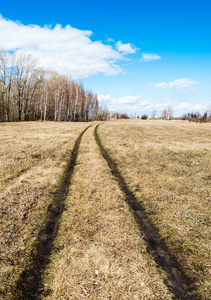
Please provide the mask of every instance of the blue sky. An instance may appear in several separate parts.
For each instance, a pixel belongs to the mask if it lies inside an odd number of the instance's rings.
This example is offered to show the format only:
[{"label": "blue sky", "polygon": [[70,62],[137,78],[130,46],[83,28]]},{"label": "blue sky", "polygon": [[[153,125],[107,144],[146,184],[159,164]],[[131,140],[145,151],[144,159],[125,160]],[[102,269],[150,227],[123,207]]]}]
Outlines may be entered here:
[{"label": "blue sky", "polygon": [[157,1],[153,0],[143,1],[81,1],[62,1],[58,2],[46,1],[18,1],[13,1],[1,3],[0,10],[0,48],[10,51],[19,51],[28,52],[38,59],[41,66],[56,70],[63,74],[70,74],[79,81],[83,82],[85,87],[97,92],[102,105],[107,104],[110,110],[139,115],[146,113],[150,116],[153,109],[157,111],[159,116],[162,109],[170,105],[173,107],[175,117],[189,111],[197,111],[204,112],[211,104],[211,20],[210,16],[211,8],[211,1],[196,1],[182,0],[174,1]]}]

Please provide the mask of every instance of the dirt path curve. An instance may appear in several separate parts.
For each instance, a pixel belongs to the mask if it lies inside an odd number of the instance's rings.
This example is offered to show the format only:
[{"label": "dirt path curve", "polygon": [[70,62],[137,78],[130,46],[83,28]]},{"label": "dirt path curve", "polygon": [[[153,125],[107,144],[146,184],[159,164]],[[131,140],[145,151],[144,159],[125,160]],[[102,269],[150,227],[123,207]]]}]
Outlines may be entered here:
[{"label": "dirt path curve", "polygon": [[14,292],[14,299],[39,299],[39,295],[41,294],[43,285],[42,282],[42,276],[49,262],[49,258],[52,250],[53,244],[58,232],[59,222],[64,209],[64,202],[68,194],[70,183],[71,178],[73,173],[76,162],[79,147],[82,137],[86,131],[91,125],[90,125],[81,133],[76,141],[72,154],[65,173],[60,188],[55,196],[54,202],[48,207],[49,215],[48,220],[47,220],[43,230],[39,233],[38,240],[34,248],[32,255],[32,260],[33,262],[29,269],[24,271],[21,275]]},{"label": "dirt path curve", "polygon": [[99,124],[95,128],[95,138],[97,143],[104,158],[107,162],[111,170],[112,175],[115,177],[121,189],[125,193],[126,201],[132,210],[136,220],[140,226],[140,228],[146,242],[149,254],[152,254],[157,264],[161,266],[168,276],[166,284],[171,292],[175,295],[176,299],[186,300],[187,299],[196,299],[194,291],[194,285],[186,275],[183,271],[176,258],[171,252],[167,246],[164,240],[160,238],[158,231],[149,221],[145,213],[144,209],[138,201],[133,193],[129,189],[124,179],[118,170],[117,164],[111,159],[102,144],[99,136],[97,131]]}]

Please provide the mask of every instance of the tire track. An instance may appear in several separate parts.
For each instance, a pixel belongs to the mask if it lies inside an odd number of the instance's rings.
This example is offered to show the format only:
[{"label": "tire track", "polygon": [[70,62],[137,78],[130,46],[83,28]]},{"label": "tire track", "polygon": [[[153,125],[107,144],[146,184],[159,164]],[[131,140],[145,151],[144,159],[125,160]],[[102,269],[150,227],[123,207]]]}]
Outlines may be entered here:
[{"label": "tire track", "polygon": [[48,218],[44,227],[40,232],[38,236],[38,240],[35,245],[31,255],[32,264],[30,265],[29,269],[24,271],[20,276],[13,294],[13,299],[40,299],[43,289],[42,276],[50,260],[50,256],[53,246],[54,241],[57,236],[59,225],[59,221],[61,217],[64,210],[64,202],[68,194],[71,179],[76,163],[78,152],[79,147],[82,137],[86,131],[91,125],[90,125],[81,133],[75,143],[74,149],[72,150],[71,157],[68,164],[63,176],[61,184],[59,189],[56,193],[53,202],[49,205],[48,210]]},{"label": "tire track", "polygon": [[118,170],[117,165],[109,156],[107,152],[101,143],[100,138],[97,132],[99,125],[97,125],[94,132],[95,138],[103,157],[107,162],[112,174],[116,179],[121,189],[125,193],[126,201],[132,210],[135,218],[140,227],[141,232],[147,245],[147,251],[151,254],[158,265],[160,265],[167,274],[167,280],[165,283],[171,292],[175,295],[175,299],[187,300],[189,299],[193,300],[197,298],[194,292],[195,289],[194,284],[191,280],[185,273],[176,258],[171,252],[166,243],[160,236],[156,227],[148,220],[144,209],[138,201],[133,193],[129,189],[124,179]]}]

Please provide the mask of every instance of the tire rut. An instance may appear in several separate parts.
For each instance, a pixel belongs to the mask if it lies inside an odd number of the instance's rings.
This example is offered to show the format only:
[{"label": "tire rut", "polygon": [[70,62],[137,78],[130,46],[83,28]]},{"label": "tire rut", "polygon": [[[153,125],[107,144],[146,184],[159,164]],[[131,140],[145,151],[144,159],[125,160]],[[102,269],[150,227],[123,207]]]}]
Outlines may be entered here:
[{"label": "tire rut", "polygon": [[53,243],[57,235],[59,227],[59,221],[65,208],[64,202],[68,194],[71,178],[74,171],[75,166],[78,153],[79,146],[82,138],[87,129],[93,125],[90,125],[81,133],[75,143],[75,145],[72,151],[70,159],[65,171],[59,190],[55,194],[53,202],[49,205],[48,210],[48,217],[44,227],[39,233],[37,241],[32,251],[31,258],[32,263],[28,269],[22,272],[15,288],[13,295],[13,299],[40,299],[44,290],[44,286],[42,282],[42,276],[47,266],[50,261],[50,255],[53,248]]},{"label": "tire rut", "polygon": [[195,289],[194,282],[186,275],[181,266],[167,245],[164,239],[160,237],[158,230],[148,219],[144,209],[138,201],[135,196],[130,190],[127,185],[124,179],[118,170],[117,164],[110,158],[107,152],[101,143],[100,138],[97,131],[99,126],[100,125],[96,125],[94,133],[96,142],[98,145],[102,155],[107,162],[112,174],[116,179],[121,189],[125,195],[126,201],[130,207],[139,226],[144,239],[147,245],[147,249],[148,253],[152,255],[155,261],[167,274],[167,279],[165,283],[169,290],[175,295],[175,299],[187,300],[189,299],[193,300],[195,299],[199,299],[195,294]]}]

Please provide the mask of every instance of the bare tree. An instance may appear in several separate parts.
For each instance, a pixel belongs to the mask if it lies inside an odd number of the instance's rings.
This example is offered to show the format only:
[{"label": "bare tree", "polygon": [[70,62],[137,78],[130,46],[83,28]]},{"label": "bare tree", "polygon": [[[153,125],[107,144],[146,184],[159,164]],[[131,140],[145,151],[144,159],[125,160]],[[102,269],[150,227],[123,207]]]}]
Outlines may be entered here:
[{"label": "bare tree", "polygon": [[211,117],[211,104],[207,105],[207,113],[208,117]]},{"label": "bare tree", "polygon": [[157,111],[155,110],[153,110],[152,113],[152,117],[154,120],[157,114]]},{"label": "bare tree", "polygon": [[[55,72],[49,72],[37,67],[36,61],[29,55],[20,52],[18,55],[11,55],[4,51],[0,51],[0,121],[19,121],[36,120],[73,121],[85,121],[97,119],[99,118],[99,105],[97,95],[93,95],[89,90],[85,92],[82,83],[80,85],[67,76],[62,76]],[[108,112],[103,111],[106,116]]]},{"label": "bare tree", "polygon": [[169,105],[167,112],[167,116],[169,120],[172,120],[173,118],[173,108],[170,106]]},{"label": "bare tree", "polygon": [[162,119],[167,119],[168,113],[167,115],[167,110],[165,108],[162,112]]},{"label": "bare tree", "polygon": [[10,55],[6,52],[1,50],[0,55],[0,94],[0,120],[9,121],[10,121],[11,105],[12,84],[13,79],[14,65],[14,61],[15,57],[14,55]]}]

